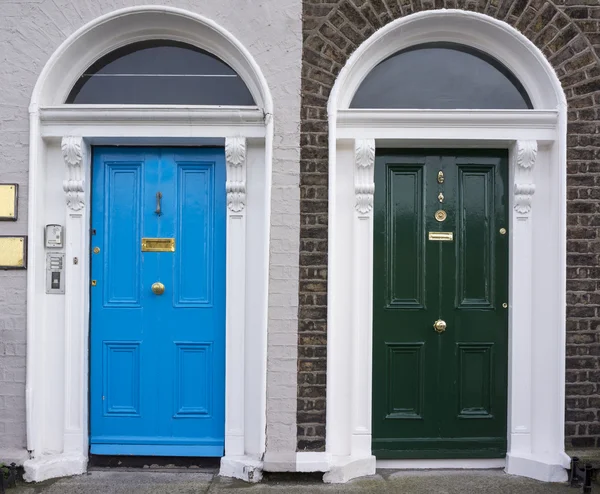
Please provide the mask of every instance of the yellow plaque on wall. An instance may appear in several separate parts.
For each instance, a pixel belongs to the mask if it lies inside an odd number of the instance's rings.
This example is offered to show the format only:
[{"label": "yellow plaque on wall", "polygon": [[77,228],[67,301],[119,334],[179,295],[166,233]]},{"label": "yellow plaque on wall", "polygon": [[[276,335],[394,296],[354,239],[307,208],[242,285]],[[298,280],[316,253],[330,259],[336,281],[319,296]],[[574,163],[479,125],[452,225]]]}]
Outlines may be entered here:
[{"label": "yellow plaque on wall", "polygon": [[0,221],[17,221],[17,210],[18,188],[18,184],[0,184]]},{"label": "yellow plaque on wall", "polygon": [[27,246],[26,237],[22,236],[18,237],[14,236],[0,236],[0,269],[26,269],[26,253]]}]

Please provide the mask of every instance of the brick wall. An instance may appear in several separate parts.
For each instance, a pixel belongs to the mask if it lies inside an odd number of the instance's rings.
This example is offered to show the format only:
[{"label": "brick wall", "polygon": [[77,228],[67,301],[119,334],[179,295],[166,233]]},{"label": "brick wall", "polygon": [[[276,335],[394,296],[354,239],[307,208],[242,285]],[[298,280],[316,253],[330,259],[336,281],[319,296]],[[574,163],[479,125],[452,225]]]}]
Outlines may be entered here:
[{"label": "brick wall", "polygon": [[600,66],[600,1],[594,0],[304,0],[301,125],[300,190],[301,225],[300,230],[300,277],[298,343],[298,407],[297,412],[298,450],[321,451],[325,445],[327,256],[327,100],[338,73],[352,52],[375,31],[392,20],[418,11],[439,8],[457,8],[477,11],[505,21],[519,30],[541,49],[555,69],[563,85],[569,105],[568,150],[568,246],[566,434],[568,445],[600,447],[600,207]]}]

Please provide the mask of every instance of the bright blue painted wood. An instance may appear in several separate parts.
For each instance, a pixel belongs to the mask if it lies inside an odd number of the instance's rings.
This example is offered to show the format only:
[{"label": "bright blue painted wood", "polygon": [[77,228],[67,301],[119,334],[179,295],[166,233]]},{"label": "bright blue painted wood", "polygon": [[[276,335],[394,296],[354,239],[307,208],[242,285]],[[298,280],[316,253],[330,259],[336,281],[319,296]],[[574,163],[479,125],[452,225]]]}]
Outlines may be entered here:
[{"label": "bright blue painted wood", "polygon": [[206,445],[204,446],[184,445],[186,446],[168,445],[148,445],[136,444],[132,445],[126,444],[92,444],[92,454],[105,455],[150,456],[185,456],[208,457],[219,457],[223,455],[223,445],[213,446]]},{"label": "bright blue painted wood", "polygon": [[[223,148],[121,148],[95,147],[93,156],[92,229],[91,246],[100,248],[99,254],[92,254],[91,278],[98,283],[91,288],[91,316],[90,451],[95,454],[199,456],[222,456],[224,446],[225,360],[225,238],[226,226],[225,161]],[[176,252],[141,252],[141,237],[175,237]],[[161,281],[167,289],[161,297],[152,293],[151,284]],[[155,215],[157,191],[162,193],[161,216]]]}]

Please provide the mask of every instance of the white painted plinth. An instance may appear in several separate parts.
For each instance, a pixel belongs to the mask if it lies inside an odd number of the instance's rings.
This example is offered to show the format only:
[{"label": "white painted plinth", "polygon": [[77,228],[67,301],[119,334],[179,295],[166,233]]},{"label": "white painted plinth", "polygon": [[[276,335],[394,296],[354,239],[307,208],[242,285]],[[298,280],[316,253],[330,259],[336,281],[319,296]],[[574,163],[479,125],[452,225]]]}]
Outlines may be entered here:
[{"label": "white painted plinth", "polygon": [[256,483],[262,480],[263,465],[262,461],[246,456],[226,456],[221,459],[221,462],[219,476],[236,478],[251,483]]},{"label": "white painted plinth", "polygon": [[355,478],[372,475],[374,475],[376,471],[376,459],[374,455],[361,458],[346,457],[338,458],[333,458],[330,469],[323,477],[323,481],[326,483],[344,483]]},{"label": "white painted plinth", "polygon": [[513,475],[517,475],[531,478],[545,482],[564,482],[568,480],[567,469],[569,467],[570,459],[565,453],[559,458],[526,457],[508,453],[506,460],[506,473]]},{"label": "white painted plinth", "polygon": [[84,474],[87,469],[87,458],[80,454],[74,454],[41,455],[33,459],[27,460],[24,464],[25,471],[24,480],[28,482],[40,482],[52,478]]}]

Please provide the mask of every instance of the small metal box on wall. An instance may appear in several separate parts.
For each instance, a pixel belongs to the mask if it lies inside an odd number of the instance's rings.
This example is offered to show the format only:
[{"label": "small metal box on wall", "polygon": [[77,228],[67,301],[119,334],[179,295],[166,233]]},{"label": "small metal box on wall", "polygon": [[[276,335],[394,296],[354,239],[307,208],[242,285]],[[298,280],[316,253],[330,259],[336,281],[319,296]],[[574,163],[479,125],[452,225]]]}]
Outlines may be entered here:
[{"label": "small metal box on wall", "polygon": [[18,214],[18,184],[0,184],[0,221],[16,221]]},{"label": "small metal box on wall", "polygon": [[27,236],[0,236],[0,269],[26,269],[27,265]]}]

